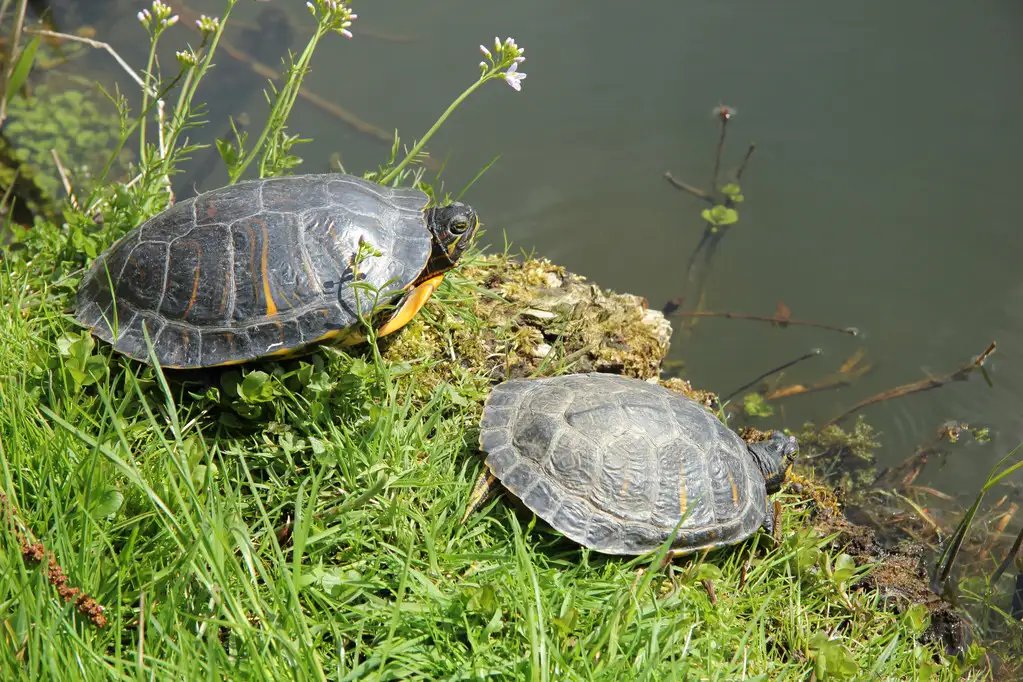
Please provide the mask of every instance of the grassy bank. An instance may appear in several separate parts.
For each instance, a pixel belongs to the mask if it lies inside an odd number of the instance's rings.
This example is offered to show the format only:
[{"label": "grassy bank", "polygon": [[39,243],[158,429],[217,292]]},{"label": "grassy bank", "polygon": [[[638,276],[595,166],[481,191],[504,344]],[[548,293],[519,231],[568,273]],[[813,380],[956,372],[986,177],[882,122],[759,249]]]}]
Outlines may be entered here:
[{"label": "grassy bank", "polygon": [[[0,593],[5,615],[1,667],[22,679],[445,679],[807,679],[812,671],[849,679],[959,679],[954,667],[941,666],[938,647],[917,642],[926,627],[926,609],[887,612],[877,591],[855,589],[865,571],[813,529],[811,497],[786,492],[781,546],[762,534],[742,545],[658,570],[659,558],[611,559],[579,549],[500,497],[464,524],[459,521],[480,462],[475,425],[488,382],[461,356],[403,363],[399,353],[459,330],[482,337],[481,307],[495,304],[487,283],[522,284],[531,274],[501,258],[478,260],[450,278],[421,318],[388,346],[323,352],[313,358],[222,373],[191,385],[121,362],[77,332],[61,315],[62,295],[37,276],[42,254],[33,262],[7,260],[0,284],[3,300],[14,302],[0,314],[0,436],[6,511]],[[104,628],[84,609],[62,599],[28,545],[36,538],[71,581],[103,607]],[[559,361],[539,371],[572,370]],[[514,346],[512,326],[499,342]]]},{"label": "grassy bank", "polygon": [[[412,325],[379,343],[219,372],[175,376],[126,362],[72,324],[68,315],[82,268],[118,236],[167,205],[166,178],[186,150],[183,133],[193,122],[190,94],[209,66],[224,23],[206,19],[201,48],[181,53],[179,76],[146,80],[145,88],[178,105],[158,120],[149,94],[137,119],[122,108],[122,141],[140,136],[135,182],[103,177],[57,220],[19,232],[0,263],[0,581],[0,677],[5,680],[332,680],[381,679],[650,680],[963,679],[957,662],[945,656],[925,607],[889,608],[875,578],[878,567],[846,547],[848,535],[822,521],[827,504],[809,481],[784,491],[780,543],[761,533],[739,546],[665,565],[660,555],[626,560],[597,555],[568,542],[501,496],[463,523],[461,517],[479,467],[477,419],[491,383],[505,377],[595,369],[654,377],[666,347],[664,322],[633,298],[600,290],[549,263],[473,253],[445,282]],[[285,122],[317,40],[352,25],[337,3],[315,2],[320,29],[276,96],[264,134],[220,145],[232,178],[283,173],[297,164]],[[486,47],[481,77],[461,98],[492,78],[521,88],[517,45]],[[370,175],[384,181],[418,182],[409,172],[429,135]],[[174,23],[158,3],[140,19],[154,42]]]}]

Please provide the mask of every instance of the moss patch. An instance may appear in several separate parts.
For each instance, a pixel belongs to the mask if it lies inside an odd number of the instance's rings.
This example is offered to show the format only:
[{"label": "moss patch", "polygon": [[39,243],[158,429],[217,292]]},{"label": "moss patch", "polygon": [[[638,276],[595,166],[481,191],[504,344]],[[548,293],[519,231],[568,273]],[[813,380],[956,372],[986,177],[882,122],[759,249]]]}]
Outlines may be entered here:
[{"label": "moss patch", "polygon": [[649,309],[645,299],[604,289],[543,259],[517,260],[504,255],[478,256],[449,276],[434,297],[451,305],[427,304],[427,308],[400,332],[380,340],[385,360],[431,364],[431,371],[418,373],[416,380],[431,392],[440,382],[454,383],[468,374],[496,382],[512,378],[553,375],[568,372],[609,372],[645,379],[656,377],[668,348],[671,327],[660,312]]}]

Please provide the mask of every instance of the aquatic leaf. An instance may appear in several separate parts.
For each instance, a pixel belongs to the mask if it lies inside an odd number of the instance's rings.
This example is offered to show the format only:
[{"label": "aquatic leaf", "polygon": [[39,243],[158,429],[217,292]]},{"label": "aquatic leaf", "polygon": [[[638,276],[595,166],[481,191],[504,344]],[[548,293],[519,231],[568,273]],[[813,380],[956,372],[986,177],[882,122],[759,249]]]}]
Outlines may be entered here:
[{"label": "aquatic leaf", "polygon": [[716,227],[720,227],[730,225],[738,221],[738,214],[736,210],[721,205],[717,205],[710,209],[704,209],[700,214],[707,222]]},{"label": "aquatic leaf", "polygon": [[740,186],[734,183],[729,183],[721,188],[721,192],[727,196],[734,203],[741,203],[744,201],[744,197],[741,193]]},{"label": "aquatic leaf", "polygon": [[773,415],[773,408],[771,404],[765,400],[763,396],[758,393],[751,393],[744,396],[743,401],[743,407],[744,411],[748,416],[764,418]]}]

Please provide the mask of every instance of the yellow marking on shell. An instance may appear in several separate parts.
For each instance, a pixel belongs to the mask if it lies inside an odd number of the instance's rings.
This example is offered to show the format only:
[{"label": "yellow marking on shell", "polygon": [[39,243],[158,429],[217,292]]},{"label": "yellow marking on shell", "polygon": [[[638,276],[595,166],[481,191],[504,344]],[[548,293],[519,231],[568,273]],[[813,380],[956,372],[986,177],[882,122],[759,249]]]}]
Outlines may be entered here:
[{"label": "yellow marking on shell", "polygon": [[733,503],[738,507],[739,501],[739,492],[731,471],[726,471],[727,476],[731,487]]},{"label": "yellow marking on shell", "polygon": [[424,281],[408,294],[400,309],[378,330],[378,336],[382,337],[394,332],[407,324],[419,311],[441,283],[445,275],[441,274]]},{"label": "yellow marking on shell", "polygon": [[619,493],[620,497],[625,495],[627,491],[629,486],[629,481],[627,477],[626,479],[624,479],[622,487],[620,489]]},{"label": "yellow marking on shell", "polygon": [[182,316],[184,320],[187,319],[188,315],[196,300],[201,268],[201,247],[197,242],[196,246],[197,260],[194,275],[193,287],[189,302]]},{"label": "yellow marking on shell", "polygon": [[271,317],[277,314],[278,311],[271,293],[269,280],[268,263],[268,242],[269,240],[265,224],[261,226],[263,237],[261,260],[261,271],[263,279],[263,289],[266,301],[267,316]]}]

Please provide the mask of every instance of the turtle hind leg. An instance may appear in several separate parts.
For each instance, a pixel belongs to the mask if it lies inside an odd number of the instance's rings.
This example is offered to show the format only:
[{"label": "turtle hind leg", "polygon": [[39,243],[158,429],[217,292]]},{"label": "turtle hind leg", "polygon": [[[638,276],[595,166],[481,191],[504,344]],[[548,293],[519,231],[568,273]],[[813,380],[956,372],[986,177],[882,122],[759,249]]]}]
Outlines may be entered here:
[{"label": "turtle hind leg", "polygon": [[484,465],[484,469],[477,479],[470,494],[466,510],[461,520],[463,524],[471,515],[477,511],[499,491],[501,486],[498,480],[491,471],[488,465]]}]

